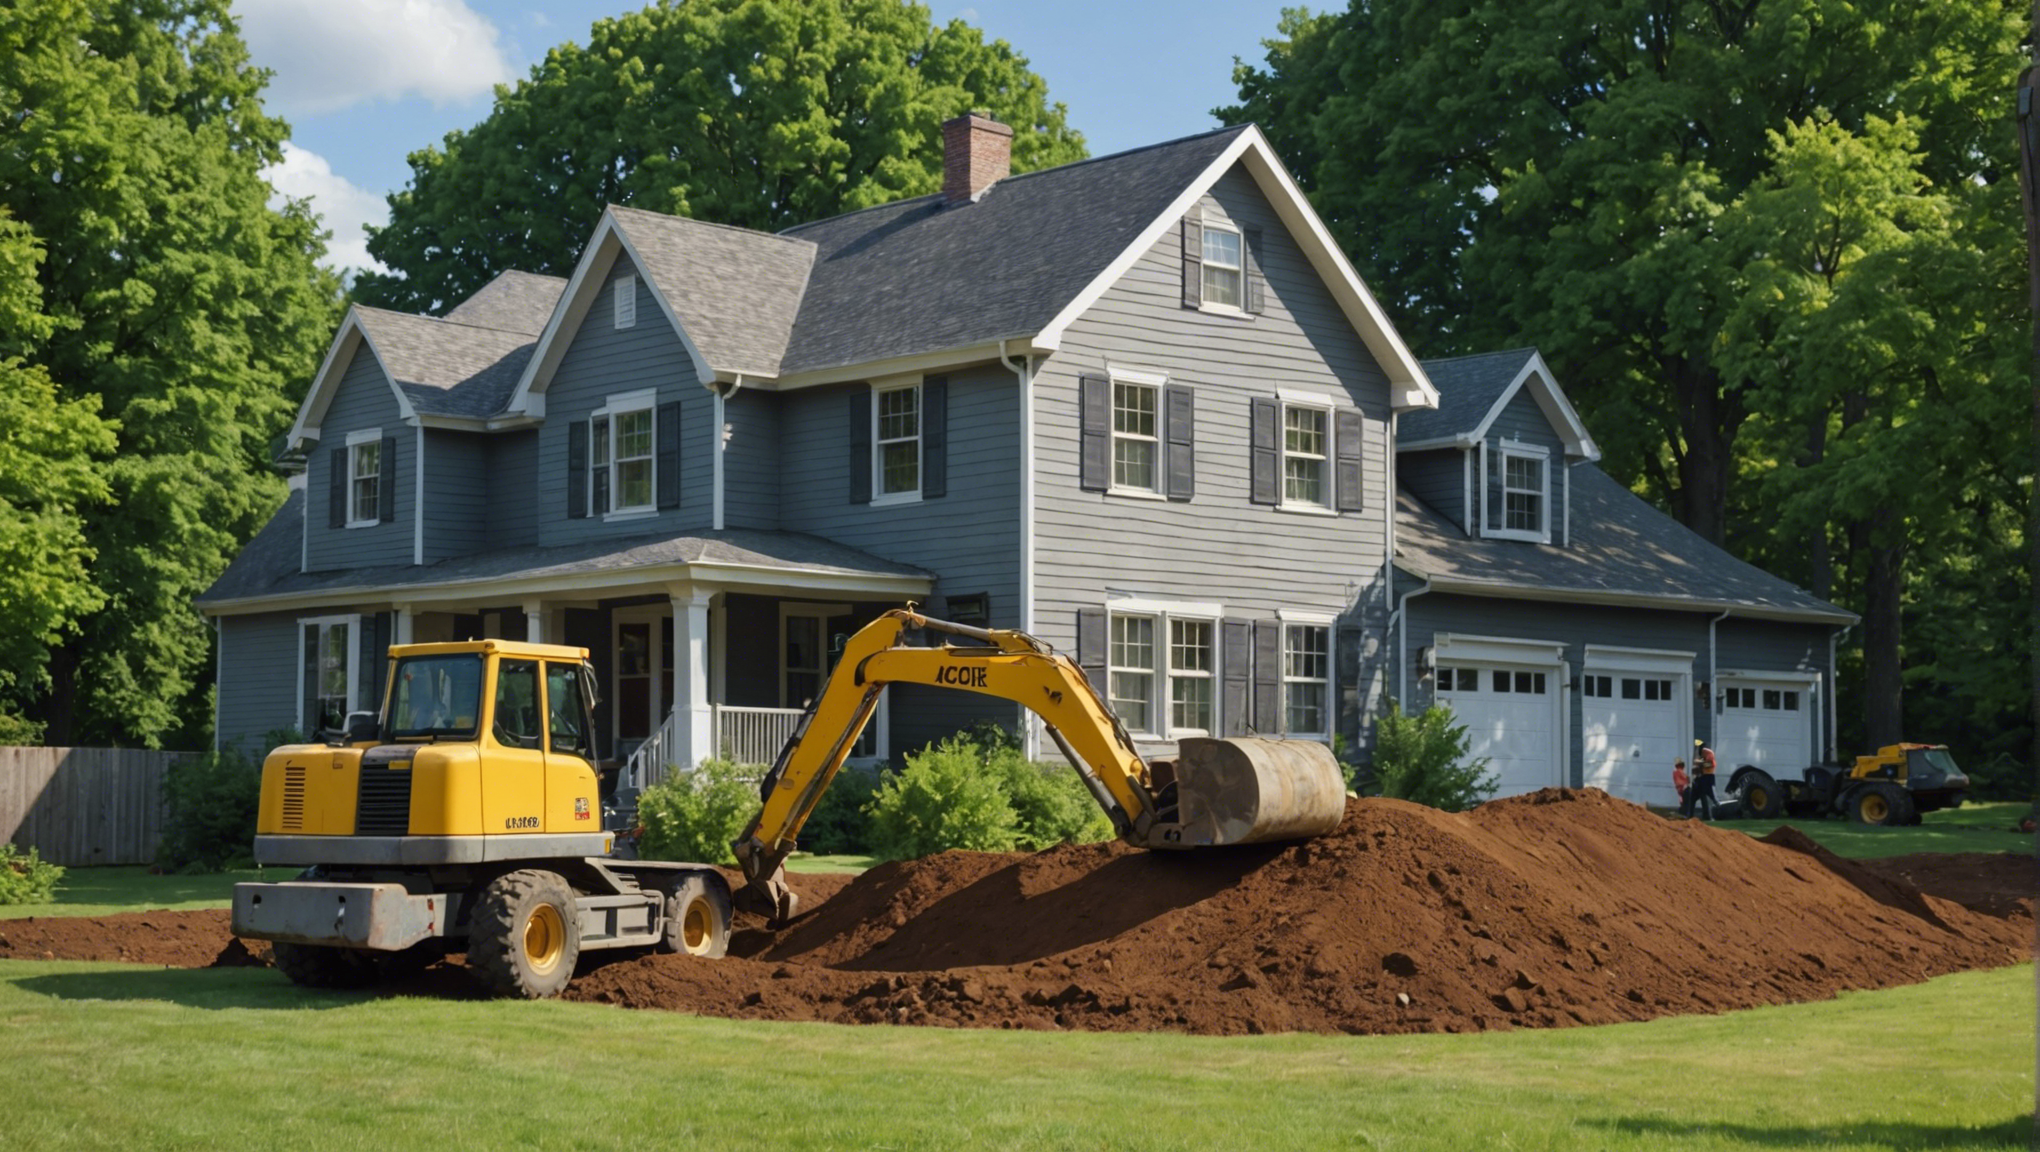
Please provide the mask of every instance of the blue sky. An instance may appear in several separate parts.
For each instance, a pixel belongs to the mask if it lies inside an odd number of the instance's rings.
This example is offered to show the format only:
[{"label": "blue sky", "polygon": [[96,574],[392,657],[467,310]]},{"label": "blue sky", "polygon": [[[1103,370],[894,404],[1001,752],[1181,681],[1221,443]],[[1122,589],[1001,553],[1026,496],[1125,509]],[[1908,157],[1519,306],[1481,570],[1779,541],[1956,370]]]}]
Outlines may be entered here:
[{"label": "blue sky", "polygon": [[[387,218],[383,198],[408,180],[407,154],[487,117],[495,83],[515,83],[552,46],[570,40],[584,42],[593,22],[634,8],[622,0],[234,0],[255,63],[274,72],[267,104],[294,126],[287,159],[270,177],[282,193],[311,197],[333,232],[329,264],[356,268],[368,263],[361,227]],[[961,18],[1026,55],[1097,156],[1215,127],[1210,109],[1237,99],[1230,74],[1235,56],[1259,64],[1263,39],[1274,36],[1284,0],[973,0],[962,3],[929,3],[937,21]]]}]

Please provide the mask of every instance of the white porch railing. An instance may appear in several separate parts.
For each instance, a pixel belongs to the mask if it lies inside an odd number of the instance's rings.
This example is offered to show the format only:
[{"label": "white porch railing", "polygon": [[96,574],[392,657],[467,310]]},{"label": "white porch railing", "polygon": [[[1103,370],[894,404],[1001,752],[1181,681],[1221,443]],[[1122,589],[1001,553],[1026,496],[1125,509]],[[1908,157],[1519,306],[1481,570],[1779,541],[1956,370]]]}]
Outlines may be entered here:
[{"label": "white porch railing", "polygon": [[[771,765],[804,716],[803,709],[748,707],[715,704],[710,706],[712,742],[721,757],[742,764]],[[673,771],[690,766],[678,764],[675,752],[679,746],[674,713],[669,712],[660,726],[630,754],[622,770],[621,787],[638,792],[664,780]]]}]

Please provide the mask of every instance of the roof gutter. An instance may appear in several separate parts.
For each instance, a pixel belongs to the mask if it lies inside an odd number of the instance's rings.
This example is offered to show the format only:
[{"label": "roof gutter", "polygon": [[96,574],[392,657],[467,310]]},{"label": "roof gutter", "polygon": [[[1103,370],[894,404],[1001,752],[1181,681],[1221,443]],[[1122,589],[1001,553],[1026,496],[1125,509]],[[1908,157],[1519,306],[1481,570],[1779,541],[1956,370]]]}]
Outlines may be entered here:
[{"label": "roof gutter", "polygon": [[1457,579],[1436,576],[1399,564],[1409,574],[1432,581],[1436,591],[1502,599],[1549,600],[1560,596],[1573,603],[1679,611],[1732,612],[1739,618],[1833,626],[1856,623],[1859,617],[1844,611],[1825,612],[1721,601],[1620,592]]}]

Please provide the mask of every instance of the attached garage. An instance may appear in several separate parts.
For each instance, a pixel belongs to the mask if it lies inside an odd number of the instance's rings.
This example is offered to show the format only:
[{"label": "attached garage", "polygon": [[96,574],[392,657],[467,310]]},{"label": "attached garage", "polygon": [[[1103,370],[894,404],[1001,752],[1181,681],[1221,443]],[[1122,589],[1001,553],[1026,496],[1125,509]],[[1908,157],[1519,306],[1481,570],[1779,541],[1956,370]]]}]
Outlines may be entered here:
[{"label": "attached garage", "polygon": [[1813,733],[1818,713],[1818,673],[1798,674],[1723,672],[1716,681],[1715,752],[1723,776],[1745,764],[1758,766],[1777,777],[1797,777],[1801,770],[1815,762]]},{"label": "attached garage", "polygon": [[1695,653],[1620,648],[1590,645],[1585,647],[1585,666],[1580,680],[1584,784],[1636,803],[1670,807],[1679,803],[1671,772],[1676,759],[1691,759],[1694,708],[1691,686]]},{"label": "attached garage", "polygon": [[1471,757],[1486,757],[1496,780],[1496,797],[1520,794],[1565,784],[1564,696],[1565,676],[1561,645],[1490,637],[1468,637],[1439,633],[1434,652],[1437,701],[1451,709],[1457,721],[1468,729]]}]

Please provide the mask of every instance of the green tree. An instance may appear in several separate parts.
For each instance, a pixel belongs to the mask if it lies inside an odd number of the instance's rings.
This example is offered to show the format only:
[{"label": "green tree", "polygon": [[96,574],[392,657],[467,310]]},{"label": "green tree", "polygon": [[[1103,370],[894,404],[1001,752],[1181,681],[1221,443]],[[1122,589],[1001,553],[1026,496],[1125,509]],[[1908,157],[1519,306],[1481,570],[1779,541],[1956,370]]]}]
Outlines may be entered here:
[{"label": "green tree", "polygon": [[664,0],[651,8],[595,23],[586,45],[560,44],[515,87],[499,87],[489,118],[409,157],[413,175],[406,189],[390,196],[391,223],[372,231],[368,249],[391,273],[362,275],[353,286],[358,301],[401,310],[442,312],[507,269],[565,275],[605,206],[613,203],[768,230],[940,189],[941,123],[974,108],[1014,127],[1013,164],[1021,172],[1083,158],[1083,138],[1066,127],[1064,106],[1047,102],[1046,85],[1004,40],[985,44],[981,32],[958,20],[934,26],[927,7],[895,0]]},{"label": "green tree", "polygon": [[[338,281],[316,267],[324,239],[304,204],[273,210],[262,168],[278,161],[287,127],[261,108],[264,73],[252,67],[224,0],[36,0],[0,12],[0,199],[16,226],[12,265],[38,253],[32,323],[0,321],[18,379],[45,379],[57,398],[45,418],[70,428],[59,456],[99,455],[96,480],[69,479],[52,499],[82,519],[83,545],[66,544],[69,570],[88,563],[91,590],[71,595],[60,622],[20,633],[48,650],[43,673],[8,689],[55,742],[157,743],[201,738],[210,636],[190,604],[282,500],[282,483],[267,469],[269,441],[283,429],[337,319]],[[111,444],[85,420],[96,407],[119,431]]]}]

